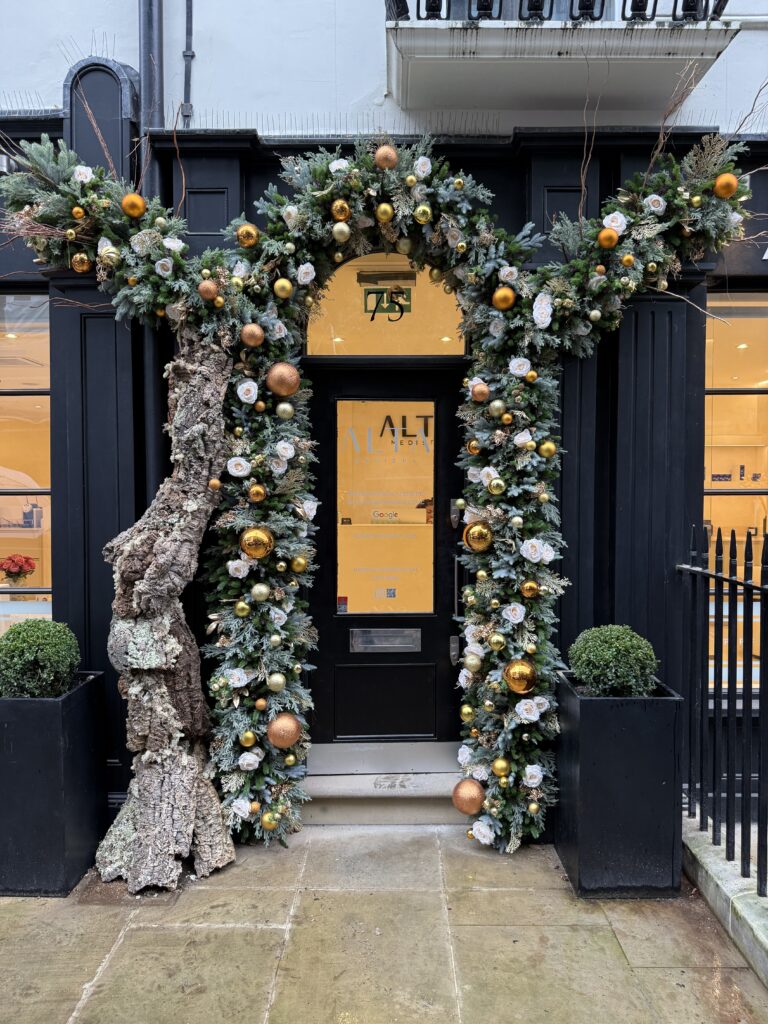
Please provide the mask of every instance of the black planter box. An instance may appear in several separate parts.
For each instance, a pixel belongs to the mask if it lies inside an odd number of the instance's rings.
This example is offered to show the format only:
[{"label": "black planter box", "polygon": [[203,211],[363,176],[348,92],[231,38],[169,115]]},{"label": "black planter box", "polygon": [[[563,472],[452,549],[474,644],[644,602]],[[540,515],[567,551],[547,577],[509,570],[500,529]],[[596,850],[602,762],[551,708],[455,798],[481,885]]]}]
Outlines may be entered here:
[{"label": "black planter box", "polygon": [[107,823],[107,792],[101,738],[104,729],[103,702],[103,673],[78,673],[81,683],[61,698],[0,698],[0,895],[67,895],[90,867]]},{"label": "black planter box", "polygon": [[659,682],[656,696],[624,698],[579,696],[565,673],[560,673],[557,688],[561,733],[558,748],[559,797],[555,846],[576,894],[586,897],[673,897],[680,889],[682,830],[681,753],[683,697]]}]

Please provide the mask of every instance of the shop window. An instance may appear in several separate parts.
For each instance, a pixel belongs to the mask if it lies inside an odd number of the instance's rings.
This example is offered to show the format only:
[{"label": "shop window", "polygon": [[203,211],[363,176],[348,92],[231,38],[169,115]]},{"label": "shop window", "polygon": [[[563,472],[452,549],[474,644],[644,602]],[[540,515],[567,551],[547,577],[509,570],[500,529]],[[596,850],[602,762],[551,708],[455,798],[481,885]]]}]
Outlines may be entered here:
[{"label": "shop window", "polygon": [[47,297],[36,294],[0,294],[0,634],[14,623],[27,618],[50,618],[52,587],[51,564],[50,347]]},{"label": "shop window", "polygon": [[418,271],[412,267],[407,257],[396,254],[373,253],[345,263],[335,272],[308,327],[307,354],[313,356],[462,356],[465,350],[464,341],[459,331],[460,315],[454,295],[446,294],[441,281],[432,281],[428,269]]}]

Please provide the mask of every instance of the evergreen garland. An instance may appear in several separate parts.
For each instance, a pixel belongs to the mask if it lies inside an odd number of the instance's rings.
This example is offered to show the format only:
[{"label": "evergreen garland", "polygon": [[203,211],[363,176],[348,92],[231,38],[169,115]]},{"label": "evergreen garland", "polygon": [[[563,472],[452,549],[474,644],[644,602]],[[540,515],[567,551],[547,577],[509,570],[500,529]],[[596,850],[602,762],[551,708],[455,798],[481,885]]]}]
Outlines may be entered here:
[{"label": "evergreen garland", "polygon": [[[496,225],[486,209],[493,196],[469,175],[455,175],[427,139],[396,151],[390,140],[360,140],[349,158],[323,150],[282,161],[289,196],[271,185],[256,206],[267,226],[261,234],[242,217],[225,229],[230,247],[187,257],[183,222],[154,199],[131,206],[132,186],[84,165],[61,143],[22,143],[22,171],[0,180],[8,211],[3,229],[28,241],[42,263],[85,270],[94,265],[101,287],[112,296],[117,316],[192,330],[228,346],[248,324],[262,328],[264,344],[240,346],[224,411],[232,452],[226,477],[209,483],[220,495],[203,573],[210,610],[206,656],[217,663],[209,682],[215,720],[210,759],[229,826],[242,838],[283,839],[298,826],[308,740],[305,722],[312,698],[303,681],[316,640],[305,600],[314,567],[312,467],[315,458],[308,415],[309,383],[287,397],[270,392],[266,374],[277,362],[299,367],[308,323],[336,266],[346,259],[379,249],[407,254],[416,268],[431,267],[438,285],[455,294],[472,363],[460,412],[467,441],[459,461],[466,474],[464,564],[475,581],[464,589],[463,741],[458,759],[467,778],[457,787],[456,804],[471,811],[473,838],[511,853],[526,836],[538,836],[557,794],[552,743],[558,729],[553,691],[559,656],[551,641],[557,599],[567,583],[551,567],[563,549],[554,487],[559,471],[559,361],[562,351],[588,356],[603,333],[619,326],[623,304],[636,290],[664,290],[683,264],[742,236],[748,187],[734,170],[740,145],[709,135],[680,162],[664,155],[604,205],[599,219],[574,223],[561,215],[548,238],[563,252],[563,262],[522,270],[541,240],[530,224],[514,237]],[[268,725],[287,713],[301,725],[299,738],[287,748],[270,743]],[[245,529],[267,528],[275,545],[265,557],[247,557],[240,544]],[[348,232],[334,228],[333,203],[340,200]],[[254,501],[253,485],[261,485],[266,496]]]}]

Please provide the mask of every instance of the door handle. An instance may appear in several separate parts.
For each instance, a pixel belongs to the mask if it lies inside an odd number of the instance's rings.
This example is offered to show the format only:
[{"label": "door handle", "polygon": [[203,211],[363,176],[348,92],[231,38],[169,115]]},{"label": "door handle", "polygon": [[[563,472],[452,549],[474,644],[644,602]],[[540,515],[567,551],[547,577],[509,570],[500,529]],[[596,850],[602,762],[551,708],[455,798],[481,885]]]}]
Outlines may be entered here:
[{"label": "door handle", "polygon": [[459,570],[459,560],[458,555],[454,554],[454,571],[453,590],[454,602],[453,617],[458,619],[459,613],[459,586],[458,582]]},{"label": "door handle", "polygon": [[459,527],[461,518],[461,512],[457,505],[457,499],[451,499],[449,511],[451,525],[455,529]]},{"label": "door handle", "polygon": [[449,640],[449,654],[452,667],[458,664],[460,652],[460,636],[452,635]]}]

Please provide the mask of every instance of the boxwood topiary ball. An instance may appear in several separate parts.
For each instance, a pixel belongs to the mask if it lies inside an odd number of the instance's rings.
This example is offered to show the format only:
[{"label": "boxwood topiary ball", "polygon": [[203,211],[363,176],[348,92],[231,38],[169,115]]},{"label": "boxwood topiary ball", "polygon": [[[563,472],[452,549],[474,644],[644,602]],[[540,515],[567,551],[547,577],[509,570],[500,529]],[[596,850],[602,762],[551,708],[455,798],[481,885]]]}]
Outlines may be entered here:
[{"label": "boxwood topiary ball", "polygon": [[67,625],[49,620],[30,620],[12,625],[0,639],[0,697],[58,697],[70,690],[80,661],[80,653],[76,637]]},{"label": "boxwood topiary ball", "polygon": [[585,630],[577,638],[569,649],[569,662],[576,681],[587,689],[589,696],[637,697],[650,695],[654,691],[656,684],[654,677],[658,664],[651,644],[626,625],[606,625]]}]

